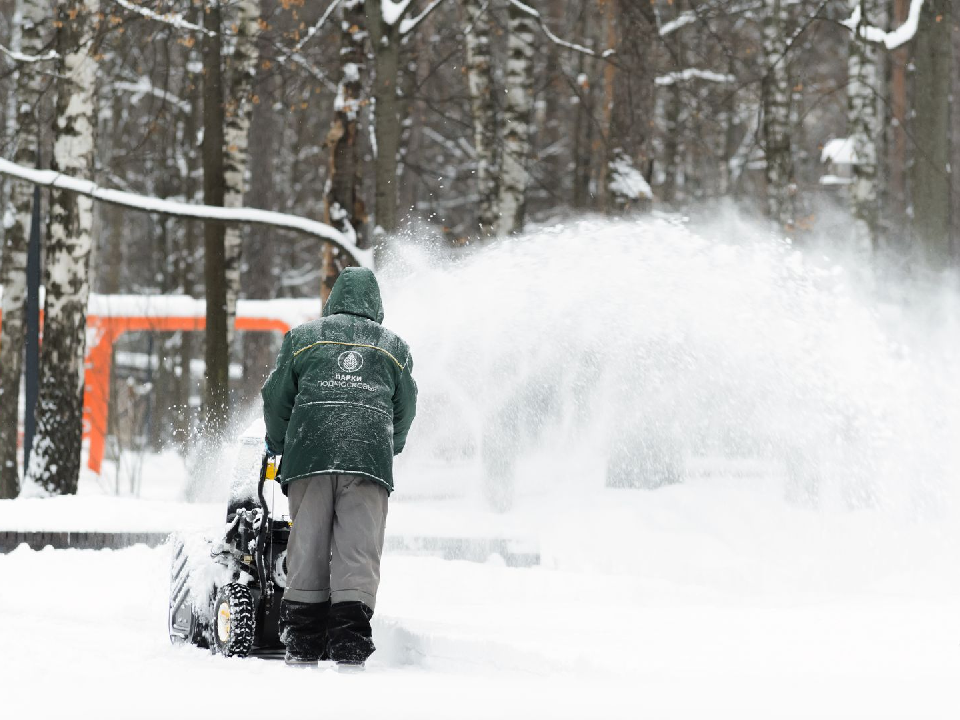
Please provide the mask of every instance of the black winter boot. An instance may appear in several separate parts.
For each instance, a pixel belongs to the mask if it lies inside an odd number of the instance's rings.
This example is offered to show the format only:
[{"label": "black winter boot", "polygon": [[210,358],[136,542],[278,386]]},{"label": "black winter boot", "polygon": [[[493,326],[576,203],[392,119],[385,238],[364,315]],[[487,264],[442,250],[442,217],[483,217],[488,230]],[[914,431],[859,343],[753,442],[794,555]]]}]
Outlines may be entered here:
[{"label": "black winter boot", "polygon": [[329,601],[322,603],[304,603],[282,599],[279,622],[280,639],[287,648],[286,659],[288,664],[311,664],[328,659],[327,648],[327,626],[331,605]]},{"label": "black winter boot", "polygon": [[361,666],[375,650],[370,622],[374,611],[360,601],[348,601],[333,604],[330,610],[328,629],[329,643],[328,641],[329,658],[341,665]]}]

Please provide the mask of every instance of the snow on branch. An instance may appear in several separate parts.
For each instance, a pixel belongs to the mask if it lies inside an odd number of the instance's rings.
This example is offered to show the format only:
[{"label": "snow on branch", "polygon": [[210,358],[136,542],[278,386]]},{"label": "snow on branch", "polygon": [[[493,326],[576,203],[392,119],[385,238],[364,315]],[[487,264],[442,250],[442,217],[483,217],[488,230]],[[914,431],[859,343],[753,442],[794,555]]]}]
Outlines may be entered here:
[{"label": "snow on branch", "polygon": [[400,35],[407,35],[418,27],[438,6],[442,4],[446,0],[433,0],[417,17],[403,20],[400,25],[399,31]]},{"label": "snow on branch", "polygon": [[659,31],[660,37],[665,37],[682,28],[697,21],[697,14],[691,11],[688,11],[681,14],[673,20],[662,25]]},{"label": "snow on branch", "polygon": [[210,37],[215,37],[216,33],[189,22],[183,16],[173,12],[163,13],[159,13],[129,1],[130,0],[112,0],[117,4],[126,9],[149,19],[170,25],[178,29],[188,30],[203,33]]},{"label": "snow on branch", "polygon": [[230,208],[192,204],[167,200],[99,187],[96,183],[68,176],[54,171],[30,169],[0,157],[0,174],[42,186],[60,189],[90,197],[99,201],[146,212],[211,221],[249,223],[284,228],[327,240],[337,245],[362,266],[373,267],[373,251],[360,249],[332,226],[303,217],[276,212],[249,208]]},{"label": "snow on branch", "polygon": [[192,110],[191,104],[172,93],[153,85],[147,77],[141,77],[136,83],[132,82],[119,81],[112,83],[109,87],[115,90],[129,92],[134,95],[133,101],[136,102],[144,95],[151,95],[160,99],[169,104],[173,105],[182,112],[189,114]]},{"label": "snow on branch", "polygon": [[303,46],[312,39],[323,26],[334,10],[342,0],[332,0],[326,10],[317,22],[309,29],[307,33],[294,47],[287,56],[299,53]]},{"label": "snow on branch", "polygon": [[908,16],[901,26],[892,31],[888,32],[874,26],[861,24],[862,18],[862,4],[858,2],[850,18],[840,23],[863,39],[869,42],[883,45],[889,50],[896,49],[913,39],[917,31],[921,12],[924,0],[911,0]]},{"label": "snow on branch", "polygon": [[0,52],[15,62],[32,64],[45,62],[57,59],[60,55],[52,50],[40,56],[29,56],[9,49],[0,44]]},{"label": "snow on branch", "polygon": [[712,71],[693,68],[688,68],[681,71],[672,72],[658,77],[654,80],[657,86],[668,86],[680,82],[684,82],[694,79],[699,79],[712,82],[721,83],[733,83],[736,79],[733,75],[717,73]]},{"label": "snow on branch", "polygon": [[412,0],[381,0],[381,12],[383,21],[387,26],[392,26],[398,22],[404,15],[407,11],[410,5]]},{"label": "snow on branch", "polygon": [[611,48],[603,51],[599,54],[591,49],[581,45],[564,40],[553,33],[546,24],[541,14],[533,8],[517,0],[509,0],[511,5],[533,18],[537,21],[545,35],[556,45],[569,49],[594,57],[609,58],[617,52]]},{"label": "snow on branch", "polygon": [[719,3],[707,3],[696,11],[686,11],[681,13],[674,19],[660,26],[659,33],[661,38],[666,37],[683,28],[709,16],[715,12],[730,16],[744,13],[748,14],[759,6],[757,0],[749,0],[736,5],[718,7]]}]

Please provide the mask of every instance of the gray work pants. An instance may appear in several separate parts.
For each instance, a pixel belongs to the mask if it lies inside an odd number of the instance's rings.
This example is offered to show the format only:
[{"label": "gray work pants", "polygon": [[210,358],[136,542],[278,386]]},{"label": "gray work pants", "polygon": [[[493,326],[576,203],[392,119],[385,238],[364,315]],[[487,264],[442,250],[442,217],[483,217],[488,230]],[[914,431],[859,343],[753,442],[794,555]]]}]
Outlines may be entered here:
[{"label": "gray work pants", "polygon": [[359,601],[374,610],[380,577],[380,563],[384,540],[388,500],[387,488],[358,474],[321,474],[295,480],[288,487],[289,506],[293,525],[287,547],[287,586],[283,597],[291,601],[309,603]]}]

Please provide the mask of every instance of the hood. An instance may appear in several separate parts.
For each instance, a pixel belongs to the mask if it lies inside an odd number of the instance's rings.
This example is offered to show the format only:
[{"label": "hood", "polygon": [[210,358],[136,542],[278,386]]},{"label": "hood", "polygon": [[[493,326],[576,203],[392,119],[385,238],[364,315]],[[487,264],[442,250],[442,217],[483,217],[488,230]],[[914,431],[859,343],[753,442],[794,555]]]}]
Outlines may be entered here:
[{"label": "hood", "polygon": [[347,267],[340,274],[323,309],[322,315],[326,317],[335,314],[348,314],[364,317],[379,323],[383,321],[384,313],[380,290],[375,274],[367,268]]}]

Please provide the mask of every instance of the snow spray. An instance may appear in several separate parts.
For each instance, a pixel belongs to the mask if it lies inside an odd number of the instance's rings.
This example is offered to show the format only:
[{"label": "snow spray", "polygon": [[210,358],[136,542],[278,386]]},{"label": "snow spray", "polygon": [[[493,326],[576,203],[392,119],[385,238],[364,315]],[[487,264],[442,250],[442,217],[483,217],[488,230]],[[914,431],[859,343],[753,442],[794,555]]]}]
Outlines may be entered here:
[{"label": "snow spray", "polygon": [[557,487],[631,487],[652,489],[718,471],[740,473],[756,468],[788,499],[807,506],[880,507],[939,513],[948,504],[958,464],[956,438],[960,436],[960,387],[955,380],[960,339],[956,294],[927,292],[923,312],[861,290],[848,271],[821,256],[808,258],[786,241],[757,230],[739,237],[691,229],[676,219],[664,216],[620,221],[589,219],[545,227],[453,257],[413,243],[399,243],[381,272],[388,325],[411,343],[420,391],[420,411],[401,463],[398,496],[414,493],[431,476],[452,496],[466,488],[498,510],[508,510],[519,495]]}]

